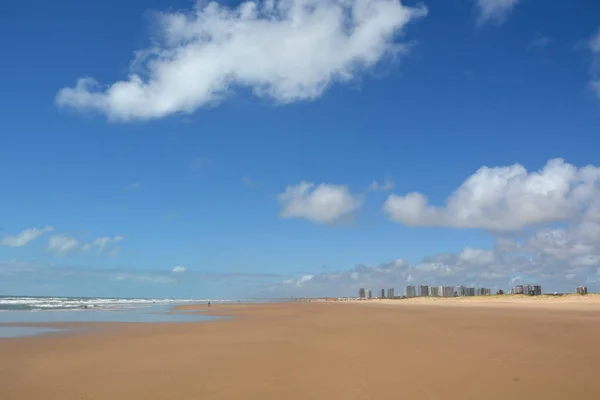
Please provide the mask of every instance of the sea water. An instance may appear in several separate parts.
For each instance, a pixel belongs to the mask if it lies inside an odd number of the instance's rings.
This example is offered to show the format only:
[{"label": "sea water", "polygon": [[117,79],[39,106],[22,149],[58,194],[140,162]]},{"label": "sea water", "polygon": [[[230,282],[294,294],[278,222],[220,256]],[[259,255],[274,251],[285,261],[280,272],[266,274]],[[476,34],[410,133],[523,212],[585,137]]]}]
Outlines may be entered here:
[{"label": "sea water", "polygon": [[227,300],[193,299],[161,298],[116,298],[94,297],[43,297],[11,296],[0,296],[0,311],[16,311],[14,310],[24,311],[61,310],[94,309],[112,309],[135,308],[150,306],[158,304],[169,304],[204,303],[209,301],[218,302],[227,302]]},{"label": "sea water", "polygon": [[134,299],[112,298],[36,297],[18,297],[0,296],[0,338],[28,336],[51,333],[60,333],[61,329],[24,325],[27,324],[73,322],[112,322],[145,323],[191,322],[215,319],[215,317],[194,313],[172,311],[174,305],[206,303],[210,301],[214,303],[229,302],[225,300],[189,299]]}]

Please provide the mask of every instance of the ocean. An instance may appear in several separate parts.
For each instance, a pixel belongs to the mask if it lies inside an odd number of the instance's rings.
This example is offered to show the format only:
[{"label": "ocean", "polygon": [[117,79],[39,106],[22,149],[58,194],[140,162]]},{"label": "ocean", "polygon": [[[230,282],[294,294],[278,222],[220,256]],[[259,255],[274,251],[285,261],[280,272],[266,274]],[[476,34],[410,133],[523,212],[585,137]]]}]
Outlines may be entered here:
[{"label": "ocean", "polygon": [[211,301],[215,303],[224,302],[230,302],[230,300],[188,299],[143,298],[114,298],[92,297],[45,297],[23,296],[0,296],[0,312],[5,311],[68,311],[96,309],[99,310],[117,310],[129,308],[141,308],[159,305],[173,305],[204,303]]},{"label": "ocean", "polygon": [[0,339],[44,334],[65,332],[65,330],[46,326],[31,326],[31,324],[41,324],[95,322],[152,323],[191,322],[212,320],[218,317],[197,313],[172,311],[172,307],[176,305],[188,304],[225,303],[232,300],[190,299],[136,298],[65,297],[2,296],[0,296]]}]

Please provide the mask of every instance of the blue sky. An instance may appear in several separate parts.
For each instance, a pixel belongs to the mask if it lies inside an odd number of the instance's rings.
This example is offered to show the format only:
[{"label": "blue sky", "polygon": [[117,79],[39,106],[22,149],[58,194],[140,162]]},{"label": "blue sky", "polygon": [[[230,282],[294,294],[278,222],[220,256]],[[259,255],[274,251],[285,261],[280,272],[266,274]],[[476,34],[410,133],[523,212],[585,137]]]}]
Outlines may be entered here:
[{"label": "blue sky", "polygon": [[539,282],[550,290],[571,290],[580,283],[599,290],[600,244],[599,162],[600,83],[600,3],[582,0],[564,4],[535,0],[432,0],[423,2],[382,0],[351,0],[342,14],[339,2],[290,1],[259,4],[258,11],[231,1],[207,6],[188,1],[83,2],[62,0],[53,3],[8,1],[0,16],[0,44],[3,49],[0,133],[0,293],[21,294],[205,297],[283,296],[309,294],[353,294],[357,287],[403,286],[409,283],[470,284],[505,288],[523,279]]}]

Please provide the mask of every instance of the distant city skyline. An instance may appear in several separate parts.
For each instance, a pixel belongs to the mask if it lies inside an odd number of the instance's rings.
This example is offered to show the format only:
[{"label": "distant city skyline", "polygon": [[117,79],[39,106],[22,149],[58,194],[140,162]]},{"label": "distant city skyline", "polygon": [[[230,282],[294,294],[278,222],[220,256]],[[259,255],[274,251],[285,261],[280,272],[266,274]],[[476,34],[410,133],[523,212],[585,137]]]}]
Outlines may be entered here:
[{"label": "distant city skyline", "polygon": [[[494,293],[491,288],[479,287],[469,287],[462,285],[457,286],[431,285],[421,285],[417,286],[413,285],[406,285],[404,288],[404,295],[395,295],[395,288],[389,287],[386,289],[381,289],[379,298],[390,298],[435,297],[460,297],[489,296],[493,294],[520,295],[527,295],[536,296],[544,294],[541,285],[533,284],[519,284],[505,291],[500,289],[499,291]],[[370,298],[371,289],[359,288],[357,297],[363,299]],[[588,288],[585,286],[578,286],[572,291],[564,293],[588,294]]]}]

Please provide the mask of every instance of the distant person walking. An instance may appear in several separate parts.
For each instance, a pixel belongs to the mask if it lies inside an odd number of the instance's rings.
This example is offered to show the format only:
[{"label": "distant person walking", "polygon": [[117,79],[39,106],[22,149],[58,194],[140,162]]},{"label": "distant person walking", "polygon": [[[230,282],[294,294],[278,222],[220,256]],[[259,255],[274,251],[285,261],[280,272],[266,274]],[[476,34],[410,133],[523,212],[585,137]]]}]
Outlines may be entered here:
[{"label": "distant person walking", "polygon": [[211,302],[209,300],[208,305],[209,308],[211,306]]}]

